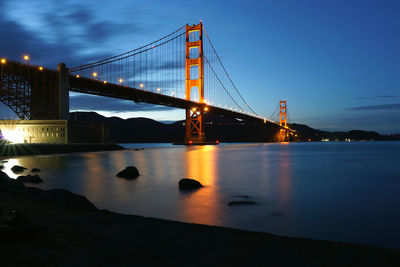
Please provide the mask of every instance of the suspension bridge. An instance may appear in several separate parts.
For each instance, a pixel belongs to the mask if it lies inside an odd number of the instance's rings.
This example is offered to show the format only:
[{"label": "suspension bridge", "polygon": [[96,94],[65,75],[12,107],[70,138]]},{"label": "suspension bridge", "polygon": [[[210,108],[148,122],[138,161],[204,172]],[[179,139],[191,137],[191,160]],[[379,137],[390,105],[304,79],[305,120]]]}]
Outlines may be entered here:
[{"label": "suspension bridge", "polygon": [[[159,39],[148,44],[124,53],[87,64],[72,67],[68,69],[63,62],[59,64],[57,70],[53,70],[28,64],[29,57],[24,58],[27,62],[23,63],[1,59],[0,101],[8,106],[22,119],[34,120],[67,119],[69,110],[69,91],[148,103],[186,109],[185,135],[184,140],[186,144],[206,143],[204,117],[206,113],[228,116],[252,122],[269,124],[277,129],[280,133],[280,141],[287,141],[296,133],[287,126],[287,112],[286,101],[280,101],[279,106],[279,120],[275,121],[257,114],[242,95],[228,73],[209,37],[202,23],[191,26],[187,25]],[[271,116],[277,117],[277,112]]]}]

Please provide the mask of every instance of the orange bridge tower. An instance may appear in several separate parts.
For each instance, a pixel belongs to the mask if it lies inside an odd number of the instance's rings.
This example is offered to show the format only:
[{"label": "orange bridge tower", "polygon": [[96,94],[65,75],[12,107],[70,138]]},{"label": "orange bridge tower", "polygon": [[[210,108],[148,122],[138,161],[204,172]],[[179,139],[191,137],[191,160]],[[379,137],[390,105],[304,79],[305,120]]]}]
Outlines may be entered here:
[{"label": "orange bridge tower", "polygon": [[[199,101],[200,105],[198,107],[186,108],[186,119],[185,142],[188,143],[200,143],[205,142],[204,121],[204,109],[202,108],[204,101],[204,71],[203,48],[203,27],[201,21],[199,24],[191,26],[186,25],[186,49],[185,70],[186,74],[185,83],[186,100],[191,100],[191,93],[192,89],[198,90]],[[191,35],[193,39],[189,39]],[[192,53],[189,52],[193,49]]]},{"label": "orange bridge tower", "polygon": [[280,131],[280,141],[283,142],[287,141],[288,139],[288,131],[286,130],[287,126],[287,105],[286,100],[282,100],[284,101],[280,101],[279,108],[280,106],[280,116],[279,114],[280,126],[282,127]]}]

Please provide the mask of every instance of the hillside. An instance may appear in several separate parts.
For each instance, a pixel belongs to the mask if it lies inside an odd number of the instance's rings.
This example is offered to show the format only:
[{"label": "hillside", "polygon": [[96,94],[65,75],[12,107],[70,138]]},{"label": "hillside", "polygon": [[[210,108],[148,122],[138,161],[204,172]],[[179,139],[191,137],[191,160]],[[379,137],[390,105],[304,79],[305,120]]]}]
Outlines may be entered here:
[{"label": "hillside", "polygon": [[[70,120],[76,120],[84,122],[91,122],[104,123],[108,136],[109,141],[118,143],[141,142],[166,142],[183,141],[185,129],[184,121],[179,121],[169,124],[159,122],[146,118],[137,118],[123,119],[116,117],[105,117],[94,112],[74,112],[70,114]],[[278,130],[276,127],[270,125],[245,122],[232,118],[208,114],[205,118],[206,137],[208,141],[231,142],[272,142],[277,140]],[[290,124],[289,126],[298,132],[302,140],[320,141],[323,139],[338,140],[343,141],[347,139],[358,140],[400,140],[400,135],[393,135],[389,136],[381,135],[375,132],[370,132],[357,130],[353,130],[348,132],[327,132],[314,129],[306,125],[298,124]]]}]

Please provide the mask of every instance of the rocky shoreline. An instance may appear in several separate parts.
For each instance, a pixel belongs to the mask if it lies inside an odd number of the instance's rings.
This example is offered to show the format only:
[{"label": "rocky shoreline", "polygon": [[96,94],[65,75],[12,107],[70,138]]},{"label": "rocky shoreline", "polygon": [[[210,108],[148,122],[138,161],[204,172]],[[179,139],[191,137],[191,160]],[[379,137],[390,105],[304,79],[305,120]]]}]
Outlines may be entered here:
[{"label": "rocky shoreline", "polygon": [[94,143],[58,144],[8,144],[2,143],[4,144],[0,144],[0,156],[17,156],[34,155],[57,154],[67,153],[84,152],[110,151],[117,150],[121,150],[125,149],[121,146],[116,144],[96,144]]},{"label": "rocky shoreline", "polygon": [[116,213],[98,209],[84,197],[65,190],[43,190],[26,186],[0,172],[0,258],[1,266],[400,266],[400,251],[386,249],[375,247],[306,239],[277,236],[265,233],[245,231],[226,228],[170,221]]}]

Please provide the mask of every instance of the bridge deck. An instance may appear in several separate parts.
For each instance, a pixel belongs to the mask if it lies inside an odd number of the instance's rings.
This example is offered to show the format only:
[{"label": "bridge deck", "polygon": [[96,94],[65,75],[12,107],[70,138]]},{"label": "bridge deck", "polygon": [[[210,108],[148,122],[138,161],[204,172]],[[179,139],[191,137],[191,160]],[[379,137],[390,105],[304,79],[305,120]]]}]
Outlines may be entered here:
[{"label": "bridge deck", "polygon": [[[69,75],[69,79],[70,91],[87,94],[102,96],[153,104],[166,106],[185,109],[190,108],[203,108],[208,107],[207,113],[232,117],[258,123],[265,123],[278,128],[283,128],[277,123],[269,120],[265,121],[261,118],[227,109],[208,105],[171,96],[166,95],[144,90],[111,83],[106,83],[93,79],[82,77],[77,77],[74,75]],[[57,70],[45,69],[39,69],[39,66],[29,65],[11,61],[7,61],[1,69],[2,75],[20,76],[30,82],[32,82],[32,78],[39,79],[48,79],[49,76],[55,77],[59,76]],[[1,91],[5,94],[7,89],[8,88],[1,88]]]}]

